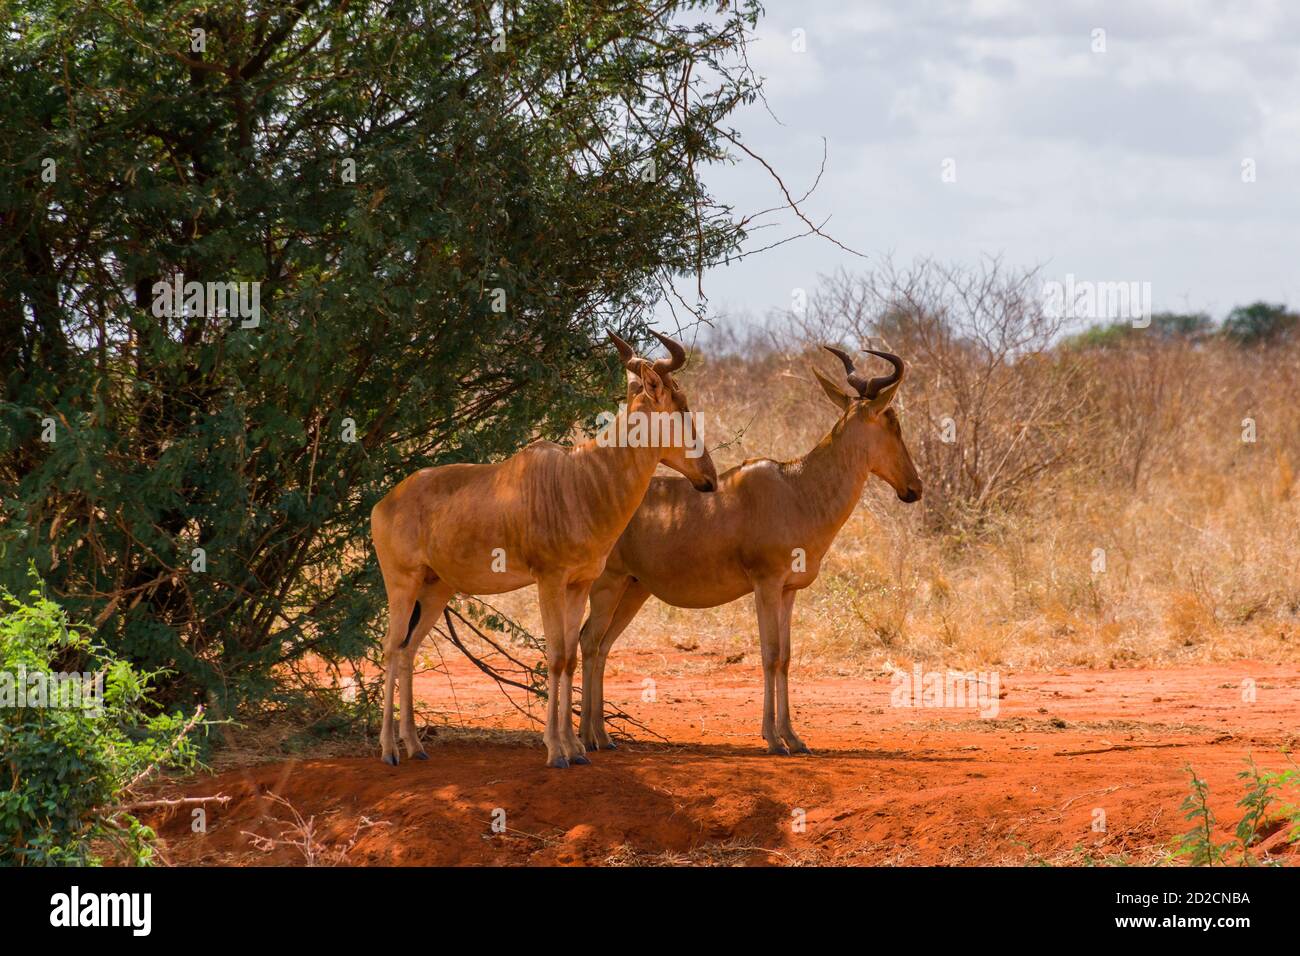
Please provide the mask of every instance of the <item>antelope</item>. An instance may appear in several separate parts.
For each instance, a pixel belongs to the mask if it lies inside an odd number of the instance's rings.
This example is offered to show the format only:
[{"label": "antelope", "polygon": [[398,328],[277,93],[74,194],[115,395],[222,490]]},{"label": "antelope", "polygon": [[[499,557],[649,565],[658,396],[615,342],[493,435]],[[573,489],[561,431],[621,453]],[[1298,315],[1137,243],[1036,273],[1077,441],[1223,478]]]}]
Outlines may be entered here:
[{"label": "antelope", "polygon": [[589,749],[615,749],[603,723],[604,671],[610,648],[651,594],[675,608],[708,608],[725,604],[753,592],[764,676],[762,735],[771,754],[812,753],[792,728],[788,691],[791,616],[796,594],[816,581],[822,558],[859,500],[864,483],[872,473],[888,483],[904,503],[919,501],[923,488],[902,437],[897,411],[891,406],[905,372],[904,362],[892,353],[867,350],[894,365],[892,374],[867,380],[858,374],[850,357],[839,348],[825,347],[843,362],[853,396],[813,368],[824,393],[842,412],[829,433],[808,453],[794,461],[751,459],[724,473],[713,496],[693,496],[678,478],[656,478],[607,560],[605,570],[592,587],[590,613],[580,632],[583,665],[580,737]]},{"label": "antelope", "polygon": [[548,678],[547,720],[543,736],[550,768],[590,763],[572,725],[572,680],[577,660],[578,632],[591,585],[604,569],[606,557],[632,516],[660,462],[679,472],[698,491],[713,491],[718,477],[703,443],[687,448],[692,428],[688,402],[671,375],[686,362],[682,345],[655,332],[671,356],[653,362],[637,356],[625,341],[609,331],[628,376],[628,401],[612,425],[664,416],[687,423],[682,428],[661,430],[660,441],[610,443],[599,435],[573,447],[538,440],[502,462],[487,464],[452,464],[422,469],[405,478],[371,510],[372,539],[385,585],[389,616],[385,645],[384,708],[381,735],[382,760],[393,767],[399,764],[393,730],[394,687],[400,679],[401,738],[411,759],[428,759],[416,731],[413,709],[414,660],[420,644],[454,595],[498,594],[537,583],[547,654]]}]

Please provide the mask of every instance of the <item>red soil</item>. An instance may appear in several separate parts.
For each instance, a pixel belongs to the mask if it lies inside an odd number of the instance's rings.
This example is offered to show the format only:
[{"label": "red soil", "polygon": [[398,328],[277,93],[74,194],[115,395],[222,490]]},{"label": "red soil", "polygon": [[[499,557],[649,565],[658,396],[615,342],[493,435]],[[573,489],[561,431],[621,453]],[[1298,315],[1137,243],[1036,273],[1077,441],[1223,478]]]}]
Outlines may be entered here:
[{"label": "red soil", "polygon": [[[207,834],[191,834],[189,806],[146,817],[159,831],[165,861],[190,864],[303,864],[306,858],[293,810],[312,823],[312,850],[321,862],[392,865],[707,862],[759,864],[967,864],[1080,863],[1114,858],[1151,863],[1189,826],[1178,806],[1189,791],[1187,764],[1210,785],[1210,804],[1226,837],[1242,813],[1235,805],[1246,785],[1235,777],[1251,757],[1264,770],[1290,766],[1281,752],[1300,740],[1300,675],[1285,667],[1240,662],[1183,668],[1000,673],[1002,696],[997,719],[980,719],[975,710],[894,708],[888,677],[817,679],[791,675],[796,728],[816,753],[810,757],[769,757],[758,734],[763,685],[753,663],[701,667],[701,657],[629,650],[607,680],[607,698],[671,742],[624,741],[617,751],[591,754],[592,765],[548,770],[538,735],[490,682],[460,661],[448,662],[456,678],[454,705],[445,674],[421,675],[416,697],[449,710],[451,722],[471,729],[443,729],[426,740],[430,760],[382,765],[376,744],[350,758],[289,760],[188,779],[165,795],[230,795],[230,804],[209,806]],[[1261,850],[1288,864],[1300,861],[1300,844],[1286,844],[1286,829],[1273,825]],[[642,679],[651,666],[657,676],[657,703],[642,702]],[[1242,681],[1255,681],[1257,700],[1243,702]],[[506,831],[493,833],[493,815],[504,809]],[[1105,813],[1105,832],[1092,830],[1097,811]]]}]

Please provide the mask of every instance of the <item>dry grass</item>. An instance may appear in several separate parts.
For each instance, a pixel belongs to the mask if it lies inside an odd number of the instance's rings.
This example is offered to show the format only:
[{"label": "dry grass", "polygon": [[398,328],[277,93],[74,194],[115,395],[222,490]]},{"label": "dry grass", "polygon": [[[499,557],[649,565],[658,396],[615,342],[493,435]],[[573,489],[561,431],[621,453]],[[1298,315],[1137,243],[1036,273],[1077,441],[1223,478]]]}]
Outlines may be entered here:
[{"label": "dry grass", "polygon": [[624,867],[679,867],[683,866],[728,867],[775,865],[780,866],[829,866],[830,860],[815,850],[802,850],[787,852],[761,846],[756,841],[734,839],[728,841],[704,843],[688,851],[641,852],[628,845],[621,846],[601,861],[602,865]]}]

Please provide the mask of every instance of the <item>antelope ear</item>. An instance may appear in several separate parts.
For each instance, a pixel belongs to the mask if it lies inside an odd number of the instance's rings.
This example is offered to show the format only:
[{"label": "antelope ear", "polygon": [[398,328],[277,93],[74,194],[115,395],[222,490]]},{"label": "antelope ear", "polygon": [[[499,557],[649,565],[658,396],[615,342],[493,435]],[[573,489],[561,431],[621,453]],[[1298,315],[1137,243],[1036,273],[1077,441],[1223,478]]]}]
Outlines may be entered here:
[{"label": "antelope ear", "polygon": [[869,410],[870,414],[875,415],[884,411],[892,402],[898,391],[901,381],[901,379],[882,389],[875,398],[870,401]]},{"label": "antelope ear", "polygon": [[626,374],[628,392],[629,396],[633,395],[638,391],[642,390],[643,386],[641,378],[635,371],[628,370]]},{"label": "antelope ear", "polygon": [[663,380],[655,370],[650,362],[643,360],[640,367],[640,383],[642,391],[656,404],[661,403],[665,397],[666,389]]},{"label": "antelope ear", "polygon": [[813,373],[828,398],[842,411],[847,410],[852,400],[840,387],[824,376],[817,368],[812,367]]}]

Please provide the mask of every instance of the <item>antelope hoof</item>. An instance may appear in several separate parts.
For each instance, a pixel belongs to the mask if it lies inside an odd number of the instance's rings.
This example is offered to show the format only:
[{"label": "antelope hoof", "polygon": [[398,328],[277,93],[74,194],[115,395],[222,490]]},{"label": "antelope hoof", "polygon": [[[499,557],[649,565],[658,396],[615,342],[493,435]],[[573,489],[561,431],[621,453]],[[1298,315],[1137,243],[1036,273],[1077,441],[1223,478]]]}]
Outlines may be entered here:
[{"label": "antelope hoof", "polygon": [[790,756],[790,750],[783,744],[779,743],[777,744],[769,744],[768,753],[771,755]]},{"label": "antelope hoof", "polygon": [[588,765],[592,762],[583,753],[569,758],[569,762],[574,765]]},{"label": "antelope hoof", "polygon": [[388,765],[394,767],[398,766],[399,760],[395,753],[382,756],[382,761]]},{"label": "antelope hoof", "polygon": [[790,750],[792,754],[801,755],[813,756],[814,752],[805,744],[800,743]]},{"label": "antelope hoof", "polygon": [[410,743],[405,740],[402,741],[409,759],[414,759],[427,760],[428,758],[421,743],[417,739],[415,743]]},{"label": "antelope hoof", "polygon": [[612,740],[610,740],[601,745],[600,745],[598,749],[609,750],[614,750],[618,749],[618,745]]},{"label": "antelope hoof", "polygon": [[548,759],[547,766],[551,768],[561,769],[565,769],[569,767],[569,762],[567,758],[561,755]]}]

